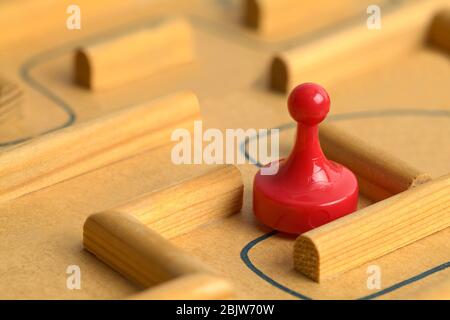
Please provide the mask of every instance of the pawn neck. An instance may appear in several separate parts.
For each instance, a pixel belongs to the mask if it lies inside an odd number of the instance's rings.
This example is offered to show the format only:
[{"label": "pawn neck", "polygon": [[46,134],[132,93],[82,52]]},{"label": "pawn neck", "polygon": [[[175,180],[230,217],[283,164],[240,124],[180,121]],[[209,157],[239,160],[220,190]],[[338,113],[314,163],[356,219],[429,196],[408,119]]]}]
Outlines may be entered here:
[{"label": "pawn neck", "polygon": [[312,160],[325,157],[323,153],[320,145],[319,136],[319,125],[307,125],[302,123],[298,123],[297,126],[296,141],[291,155],[299,154],[306,159],[304,160]]},{"label": "pawn neck", "polygon": [[298,123],[295,145],[283,166],[283,172],[287,175],[286,179],[297,185],[308,185],[317,181],[323,182],[328,180],[328,161],[322,151],[319,139],[319,128],[317,124],[313,125]]}]

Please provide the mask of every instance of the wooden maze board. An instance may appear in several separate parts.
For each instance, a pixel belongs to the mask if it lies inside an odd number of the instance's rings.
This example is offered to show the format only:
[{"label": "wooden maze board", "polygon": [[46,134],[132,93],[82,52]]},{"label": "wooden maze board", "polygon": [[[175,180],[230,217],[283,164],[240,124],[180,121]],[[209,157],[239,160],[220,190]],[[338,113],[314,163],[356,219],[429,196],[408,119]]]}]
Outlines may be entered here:
[{"label": "wooden maze board", "polygon": [[[292,144],[295,130],[286,108],[286,95],[268,88],[270,63],[276,53],[308,45],[341,31],[366,25],[366,8],[370,1],[356,1],[330,15],[320,16],[314,25],[306,24],[298,28],[261,34],[243,24],[240,1],[227,0],[183,1],[101,1],[78,1],[82,14],[82,30],[68,30],[65,25],[67,1],[38,1],[24,0],[0,2],[0,70],[2,76],[19,85],[24,92],[25,100],[21,120],[0,123],[0,143],[5,149],[36,136],[96,117],[106,113],[183,89],[190,89],[198,95],[205,127],[221,128],[281,128],[281,154],[286,156]],[[170,160],[170,147],[167,146],[126,159],[46,188],[0,204],[0,297],[16,299],[39,298],[50,299],[125,298],[142,290],[83,249],[82,228],[88,214],[105,210],[136,196],[209,170],[207,165],[173,165]],[[244,204],[242,212],[170,240],[176,245],[215,269],[234,285],[237,299],[356,299],[365,298],[388,299],[419,297],[421,292],[450,277],[450,230],[446,229],[339,276],[318,284],[294,271],[292,265],[293,238],[274,233],[254,220],[251,203],[252,179],[258,168],[252,164],[238,165],[244,180]],[[450,62],[448,54],[424,43],[372,67],[325,84],[332,98],[331,112],[327,120],[435,177],[450,173]],[[131,32],[141,26],[150,26],[161,19],[169,16],[184,16],[193,27],[196,55],[195,62],[102,92],[93,92],[72,83],[74,48]],[[79,265],[82,272],[82,290],[66,289],[67,265]],[[380,265],[382,272],[382,289],[368,290],[366,267],[371,264]],[[381,3],[383,17],[406,10],[418,1],[385,1]],[[370,203],[362,198],[361,207]]]}]

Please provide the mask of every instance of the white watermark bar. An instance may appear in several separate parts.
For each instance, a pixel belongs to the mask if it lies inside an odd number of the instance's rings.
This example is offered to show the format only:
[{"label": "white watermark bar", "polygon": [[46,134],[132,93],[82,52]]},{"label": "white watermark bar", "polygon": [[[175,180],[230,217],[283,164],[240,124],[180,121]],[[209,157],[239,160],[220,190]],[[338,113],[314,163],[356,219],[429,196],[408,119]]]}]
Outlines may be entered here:
[{"label": "white watermark bar", "polygon": [[[279,129],[257,129],[253,128],[247,129],[226,129],[225,132],[215,128],[209,128],[204,130],[202,121],[195,121],[193,133],[186,129],[180,128],[173,131],[171,136],[171,140],[177,142],[173,148],[171,154],[171,162],[177,165],[184,164],[261,164],[265,166],[260,170],[263,175],[273,175],[278,172],[279,146]],[[250,157],[246,157],[244,153],[240,151],[240,147],[246,143]]]}]

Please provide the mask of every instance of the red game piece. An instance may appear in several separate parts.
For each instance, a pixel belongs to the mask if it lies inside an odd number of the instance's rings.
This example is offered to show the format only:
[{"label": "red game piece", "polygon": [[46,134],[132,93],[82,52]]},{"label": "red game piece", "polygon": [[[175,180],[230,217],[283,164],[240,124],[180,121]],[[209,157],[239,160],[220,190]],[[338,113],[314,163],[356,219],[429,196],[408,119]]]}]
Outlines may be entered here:
[{"label": "red game piece", "polygon": [[289,157],[285,160],[279,160],[279,171],[274,175],[262,175],[261,170],[255,175],[253,191],[253,205],[255,214],[260,221],[271,228],[288,233],[300,234],[350,213],[356,210],[358,198],[358,185],[355,175],[347,168],[326,158],[321,150],[318,133],[318,125],[326,116],[329,110],[330,102],[328,94],[321,86],[311,83],[306,83],[296,87],[291,93],[288,100],[289,113],[297,122],[297,135],[294,147]]}]

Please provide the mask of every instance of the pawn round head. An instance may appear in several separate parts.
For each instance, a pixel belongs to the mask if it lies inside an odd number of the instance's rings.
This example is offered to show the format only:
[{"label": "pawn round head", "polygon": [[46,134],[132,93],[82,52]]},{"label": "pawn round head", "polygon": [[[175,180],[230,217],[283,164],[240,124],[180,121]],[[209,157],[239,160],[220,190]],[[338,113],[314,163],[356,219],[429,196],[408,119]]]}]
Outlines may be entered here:
[{"label": "pawn round head", "polygon": [[288,100],[288,106],[290,115],[298,122],[308,125],[315,125],[323,121],[329,111],[330,105],[330,98],[324,88],[319,85],[312,83],[304,83],[294,88],[290,94]]}]

